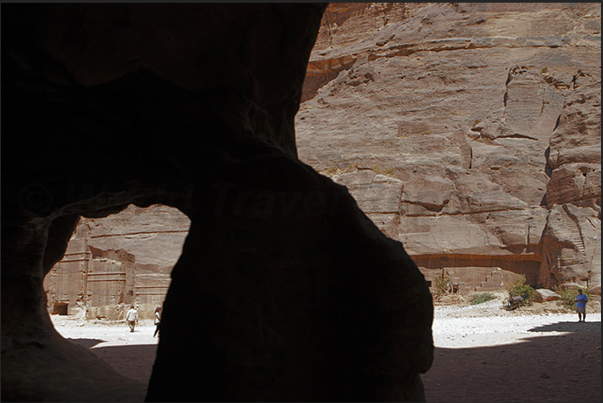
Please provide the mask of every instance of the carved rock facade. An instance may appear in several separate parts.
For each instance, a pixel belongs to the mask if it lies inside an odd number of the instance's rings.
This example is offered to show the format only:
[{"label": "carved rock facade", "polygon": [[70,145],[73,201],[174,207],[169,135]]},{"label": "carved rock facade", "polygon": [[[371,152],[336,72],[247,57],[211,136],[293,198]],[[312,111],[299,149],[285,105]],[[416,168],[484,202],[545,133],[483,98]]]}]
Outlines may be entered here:
[{"label": "carved rock facade", "polygon": [[182,246],[190,225],[188,217],[177,209],[162,205],[153,205],[143,209],[130,204],[125,210],[101,219],[81,218],[74,233],[69,242],[65,255],[52,269],[44,280],[48,306],[51,314],[82,314],[87,318],[105,318],[109,320],[123,320],[130,304],[137,305],[140,319],[154,319],[154,309],[163,304],[171,280],[170,274],[182,251]]}]

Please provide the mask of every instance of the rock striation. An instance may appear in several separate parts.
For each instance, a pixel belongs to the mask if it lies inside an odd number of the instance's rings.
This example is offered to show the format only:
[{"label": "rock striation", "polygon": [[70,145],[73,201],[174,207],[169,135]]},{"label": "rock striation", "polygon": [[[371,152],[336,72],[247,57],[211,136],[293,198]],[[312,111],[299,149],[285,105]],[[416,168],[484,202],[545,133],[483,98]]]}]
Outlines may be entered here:
[{"label": "rock striation", "polygon": [[183,213],[175,208],[163,205],[154,205],[144,208],[131,205],[120,212],[100,219],[82,217],[72,239],[85,239],[89,246],[103,250],[114,250],[123,249],[134,255],[136,268],[164,274],[169,274],[181,253],[182,245],[190,227],[190,219]]},{"label": "rock striation", "polygon": [[301,160],[347,187],[361,208],[386,235],[401,242],[428,279],[446,269],[464,291],[489,290],[501,269],[505,280],[499,286],[523,273],[532,285],[545,288],[576,284],[600,293],[600,199],[601,128],[600,83],[600,4],[455,3],[387,4],[336,3],[327,8],[309,64],[304,101],[296,118],[298,152]]}]

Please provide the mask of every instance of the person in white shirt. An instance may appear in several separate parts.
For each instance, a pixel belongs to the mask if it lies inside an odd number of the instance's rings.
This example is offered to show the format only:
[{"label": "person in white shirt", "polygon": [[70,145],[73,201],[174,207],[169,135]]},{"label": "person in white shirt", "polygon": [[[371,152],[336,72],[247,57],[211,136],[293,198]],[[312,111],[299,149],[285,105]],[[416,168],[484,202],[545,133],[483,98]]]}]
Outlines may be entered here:
[{"label": "person in white shirt", "polygon": [[127,312],[126,317],[126,321],[130,329],[130,332],[134,332],[135,325],[138,321],[138,313],[134,306],[135,305],[132,305],[130,310]]},{"label": "person in white shirt", "polygon": [[155,318],[154,322],[156,326],[155,333],[154,331],[153,337],[157,337],[156,336],[158,333],[160,328],[160,324],[162,311],[162,307],[157,307],[155,310]]}]

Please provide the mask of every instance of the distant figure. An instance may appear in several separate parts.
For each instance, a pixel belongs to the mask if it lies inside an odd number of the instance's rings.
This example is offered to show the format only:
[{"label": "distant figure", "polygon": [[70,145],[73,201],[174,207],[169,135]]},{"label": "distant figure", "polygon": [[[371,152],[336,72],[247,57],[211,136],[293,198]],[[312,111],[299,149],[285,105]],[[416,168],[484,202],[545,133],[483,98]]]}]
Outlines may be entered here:
[{"label": "distant figure", "polygon": [[162,312],[162,307],[157,307],[155,310],[155,317],[154,322],[156,326],[155,333],[154,331],[153,337],[156,337],[160,327],[161,316]]},{"label": "distant figure", "polygon": [[134,332],[135,325],[138,320],[138,313],[133,304],[128,312],[127,311],[126,317],[126,321],[128,325],[130,328],[130,332]]},{"label": "distant figure", "polygon": [[579,322],[585,322],[586,313],[585,311],[585,307],[588,300],[587,295],[583,294],[581,289],[578,289],[578,294],[575,299],[576,301],[576,305],[575,303],[577,313],[578,313],[579,318]]}]

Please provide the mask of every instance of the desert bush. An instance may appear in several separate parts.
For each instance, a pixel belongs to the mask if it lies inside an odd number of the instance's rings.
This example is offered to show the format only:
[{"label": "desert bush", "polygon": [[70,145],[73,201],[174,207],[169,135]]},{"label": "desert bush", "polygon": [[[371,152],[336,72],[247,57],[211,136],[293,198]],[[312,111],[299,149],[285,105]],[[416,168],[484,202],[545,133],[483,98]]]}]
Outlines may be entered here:
[{"label": "desert bush", "polygon": [[483,303],[492,300],[496,298],[493,294],[489,293],[481,293],[479,294],[472,294],[470,297],[470,301],[471,305],[475,305]]},{"label": "desert bush", "polygon": [[358,169],[358,164],[348,164],[341,167],[337,166],[331,166],[321,169],[316,169],[317,172],[321,174],[332,178],[333,177],[340,174],[353,172]]},{"label": "desert bush", "polygon": [[451,282],[451,278],[445,270],[442,270],[441,273],[433,278],[432,286],[436,295],[436,296],[440,296],[446,293],[448,293]]},{"label": "desert bush", "polygon": [[[556,286],[553,290],[561,296],[561,298],[558,302],[558,304],[571,309],[575,307],[575,299],[578,294],[578,288],[580,288],[576,286],[568,287],[564,288]],[[582,292],[586,295],[589,300],[591,299],[590,294],[588,288],[582,288]]]},{"label": "desert bush", "polygon": [[535,296],[535,289],[528,284],[525,284],[526,279],[525,275],[521,274],[516,281],[510,284],[507,288],[508,293],[510,298],[517,296],[522,296],[529,293],[529,298],[521,304],[531,304]]}]

